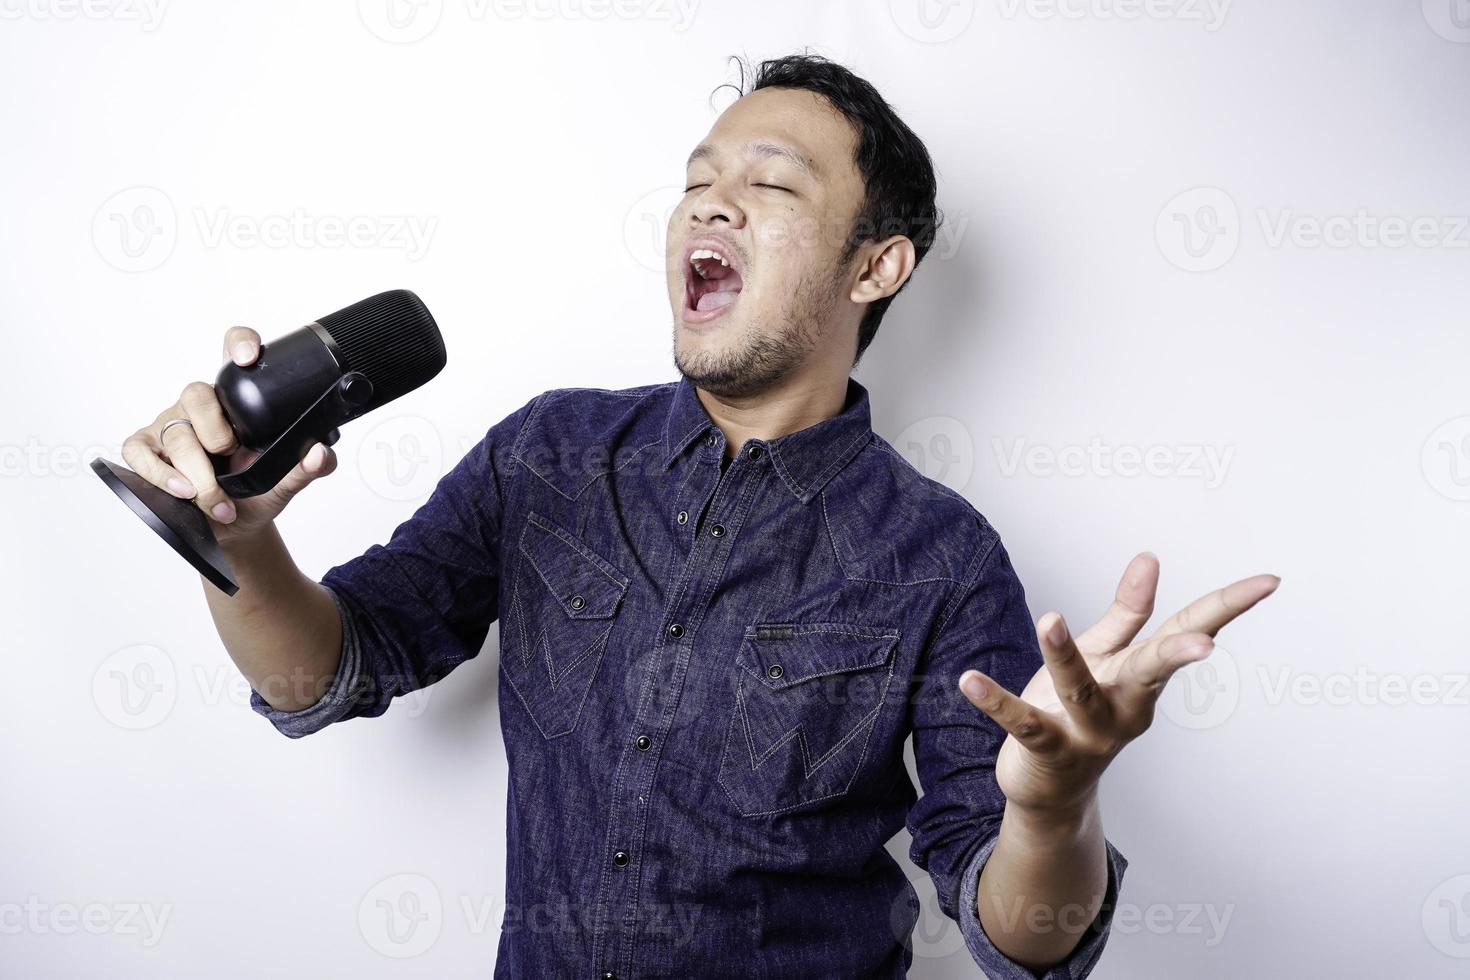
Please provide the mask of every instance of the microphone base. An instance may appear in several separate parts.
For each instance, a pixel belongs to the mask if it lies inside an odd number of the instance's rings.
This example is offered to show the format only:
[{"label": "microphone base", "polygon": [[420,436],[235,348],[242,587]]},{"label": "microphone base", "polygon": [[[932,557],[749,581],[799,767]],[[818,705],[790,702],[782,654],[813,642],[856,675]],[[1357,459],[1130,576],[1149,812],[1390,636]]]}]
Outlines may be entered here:
[{"label": "microphone base", "polygon": [[204,515],[193,501],[179,498],[152,484],[127,468],[100,457],[91,461],[91,467],[108,487],[143,521],[212,584],[230,597],[239,590],[232,571]]}]

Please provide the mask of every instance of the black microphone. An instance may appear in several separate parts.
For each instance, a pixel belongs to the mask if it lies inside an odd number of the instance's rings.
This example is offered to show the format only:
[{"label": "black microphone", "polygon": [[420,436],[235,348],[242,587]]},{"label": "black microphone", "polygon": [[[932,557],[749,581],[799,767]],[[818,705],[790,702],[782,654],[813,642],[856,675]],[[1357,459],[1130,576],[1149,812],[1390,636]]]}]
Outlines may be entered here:
[{"label": "black microphone", "polygon": [[[326,316],[260,347],[258,359],[246,368],[228,361],[215,378],[215,392],[241,446],[259,454],[246,465],[231,473],[229,457],[210,454],[220,486],[230,497],[243,498],[269,492],[308,452],[316,441],[332,446],[339,437],[338,426],[414,390],[437,375],[447,362],[443,339],[430,312],[411,290],[395,290],[380,293]],[[206,518],[194,502],[175,497],[125,467],[100,457],[91,461],[91,468],[129,507],[209,581],[230,596],[239,588]]]}]

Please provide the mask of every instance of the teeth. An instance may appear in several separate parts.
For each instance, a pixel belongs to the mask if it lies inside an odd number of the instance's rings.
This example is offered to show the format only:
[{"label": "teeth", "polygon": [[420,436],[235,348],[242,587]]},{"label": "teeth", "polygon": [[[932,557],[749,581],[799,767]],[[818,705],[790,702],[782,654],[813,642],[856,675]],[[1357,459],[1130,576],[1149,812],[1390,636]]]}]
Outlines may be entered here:
[{"label": "teeth", "polygon": [[718,260],[722,266],[729,267],[729,262],[724,256],[717,252],[709,249],[696,249],[691,254],[690,258],[691,264],[695,263],[701,260],[710,259]]}]

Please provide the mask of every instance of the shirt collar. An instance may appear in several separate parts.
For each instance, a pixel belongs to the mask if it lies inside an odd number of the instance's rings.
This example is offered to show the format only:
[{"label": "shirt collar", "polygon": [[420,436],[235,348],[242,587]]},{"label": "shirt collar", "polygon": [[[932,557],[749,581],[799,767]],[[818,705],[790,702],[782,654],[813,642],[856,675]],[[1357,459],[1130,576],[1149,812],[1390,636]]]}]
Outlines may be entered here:
[{"label": "shirt collar", "polygon": [[[838,414],[800,430],[769,440],[751,440],[750,445],[763,445],[769,451],[774,468],[791,492],[804,504],[814,498],[834,475],[872,439],[868,390],[854,379],[849,378],[843,409]],[[681,377],[675,388],[666,419],[663,442],[663,464],[666,469],[694,443],[712,434],[715,438],[714,451],[724,453],[724,436],[709,417],[689,379]]]}]

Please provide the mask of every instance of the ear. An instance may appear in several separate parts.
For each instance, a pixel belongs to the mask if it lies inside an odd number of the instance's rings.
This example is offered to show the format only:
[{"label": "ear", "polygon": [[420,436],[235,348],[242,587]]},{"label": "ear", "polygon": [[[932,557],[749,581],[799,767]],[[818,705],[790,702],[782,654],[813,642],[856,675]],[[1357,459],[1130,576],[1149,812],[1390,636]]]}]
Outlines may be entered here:
[{"label": "ear", "polygon": [[866,257],[859,269],[859,273],[850,293],[851,302],[865,304],[890,296],[900,288],[912,273],[916,263],[914,245],[907,236],[897,235],[883,241],[866,245],[863,250]]}]

